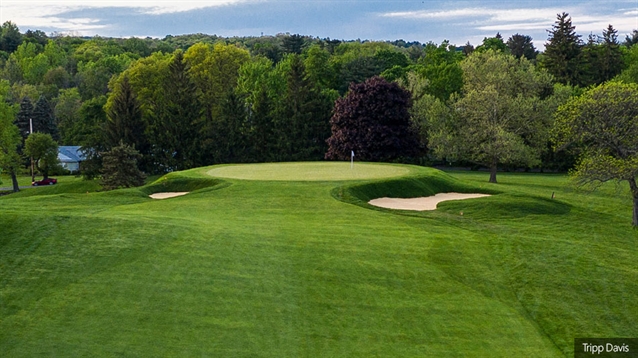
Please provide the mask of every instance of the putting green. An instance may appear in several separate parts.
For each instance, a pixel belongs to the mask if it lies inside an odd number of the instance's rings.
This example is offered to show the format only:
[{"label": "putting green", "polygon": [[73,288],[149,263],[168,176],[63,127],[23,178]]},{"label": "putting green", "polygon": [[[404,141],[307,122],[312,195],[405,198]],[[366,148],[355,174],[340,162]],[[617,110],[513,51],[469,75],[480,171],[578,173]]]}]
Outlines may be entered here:
[{"label": "putting green", "polygon": [[388,164],[356,163],[352,169],[349,162],[295,162],[293,163],[276,163],[246,164],[219,166],[207,171],[207,174],[216,177],[251,180],[294,181],[330,181],[353,180],[387,178],[408,175],[411,171],[408,167]]}]

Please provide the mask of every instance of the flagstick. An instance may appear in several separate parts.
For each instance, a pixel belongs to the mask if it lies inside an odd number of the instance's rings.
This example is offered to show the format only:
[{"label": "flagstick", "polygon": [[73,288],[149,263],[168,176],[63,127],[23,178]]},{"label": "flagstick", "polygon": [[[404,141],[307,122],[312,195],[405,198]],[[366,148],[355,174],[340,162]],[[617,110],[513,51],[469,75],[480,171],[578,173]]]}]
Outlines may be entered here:
[{"label": "flagstick", "polygon": [[354,152],[355,151],[351,151],[351,171],[353,168]]}]

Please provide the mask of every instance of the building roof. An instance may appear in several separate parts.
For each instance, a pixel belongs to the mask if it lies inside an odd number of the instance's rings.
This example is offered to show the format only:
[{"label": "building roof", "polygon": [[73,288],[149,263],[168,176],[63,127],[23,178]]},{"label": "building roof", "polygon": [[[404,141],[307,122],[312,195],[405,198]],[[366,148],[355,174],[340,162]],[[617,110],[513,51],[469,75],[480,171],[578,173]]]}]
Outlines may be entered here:
[{"label": "building roof", "polygon": [[58,157],[59,161],[63,163],[76,162],[80,162],[85,160],[85,156],[80,150],[82,146],[58,146]]}]

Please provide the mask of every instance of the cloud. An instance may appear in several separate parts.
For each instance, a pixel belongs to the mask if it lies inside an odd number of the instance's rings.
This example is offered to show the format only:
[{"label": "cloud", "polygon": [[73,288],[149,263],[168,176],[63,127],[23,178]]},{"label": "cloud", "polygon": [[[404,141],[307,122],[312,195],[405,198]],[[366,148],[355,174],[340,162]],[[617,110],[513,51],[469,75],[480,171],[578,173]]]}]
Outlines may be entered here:
[{"label": "cloud", "polygon": [[119,0],[94,1],[80,0],[58,0],[54,2],[42,0],[3,0],[0,9],[0,22],[11,21],[22,27],[43,28],[52,28],[61,30],[84,31],[109,27],[98,19],[84,16],[75,19],[71,13],[84,10],[96,10],[112,8],[126,8],[141,14],[156,15],[178,13],[207,8],[243,3],[252,0],[189,0],[185,1],[149,0],[133,0],[129,1]]},{"label": "cloud", "polygon": [[412,19],[443,19],[466,18],[487,17],[494,21],[509,21],[507,22],[551,19],[555,18],[556,14],[562,12],[559,8],[535,8],[502,10],[486,8],[464,8],[460,9],[437,11],[430,11],[426,10],[399,12],[393,12],[381,14],[384,17],[390,17]]},{"label": "cloud", "polygon": [[542,8],[496,9],[482,7],[478,8],[463,8],[448,10],[441,10],[431,11],[425,10],[381,13],[380,17],[391,18],[421,20],[455,20],[462,21],[467,26],[482,31],[542,31],[550,29],[556,20],[556,15],[563,12],[569,12],[578,33],[601,33],[610,23],[621,33],[629,33],[633,29],[638,28],[638,9],[624,9],[616,11],[598,12],[581,10],[577,4],[572,9],[548,7]]}]

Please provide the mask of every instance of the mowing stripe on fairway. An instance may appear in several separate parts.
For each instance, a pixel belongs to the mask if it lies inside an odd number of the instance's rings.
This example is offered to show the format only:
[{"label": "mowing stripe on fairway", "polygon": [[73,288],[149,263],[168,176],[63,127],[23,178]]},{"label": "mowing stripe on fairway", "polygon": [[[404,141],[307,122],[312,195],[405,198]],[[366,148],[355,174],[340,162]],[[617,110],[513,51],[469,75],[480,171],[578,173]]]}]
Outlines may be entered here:
[{"label": "mowing stripe on fairway", "polygon": [[275,163],[249,164],[218,166],[208,171],[207,174],[216,177],[250,180],[289,181],[332,181],[374,179],[397,177],[408,175],[411,171],[408,167],[388,164],[356,163],[352,169],[349,162],[296,162],[294,163]]}]

